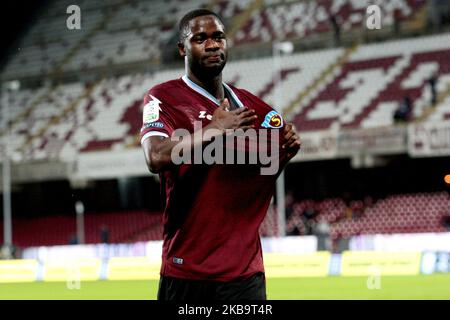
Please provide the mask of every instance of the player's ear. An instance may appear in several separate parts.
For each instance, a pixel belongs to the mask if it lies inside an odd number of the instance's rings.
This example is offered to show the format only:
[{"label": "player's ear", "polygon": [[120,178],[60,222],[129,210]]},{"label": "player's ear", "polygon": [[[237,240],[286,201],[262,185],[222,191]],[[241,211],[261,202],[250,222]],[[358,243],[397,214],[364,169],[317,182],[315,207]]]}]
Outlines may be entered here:
[{"label": "player's ear", "polygon": [[181,57],[185,57],[186,56],[186,52],[185,48],[184,43],[180,42],[178,42],[178,47],[179,53]]}]

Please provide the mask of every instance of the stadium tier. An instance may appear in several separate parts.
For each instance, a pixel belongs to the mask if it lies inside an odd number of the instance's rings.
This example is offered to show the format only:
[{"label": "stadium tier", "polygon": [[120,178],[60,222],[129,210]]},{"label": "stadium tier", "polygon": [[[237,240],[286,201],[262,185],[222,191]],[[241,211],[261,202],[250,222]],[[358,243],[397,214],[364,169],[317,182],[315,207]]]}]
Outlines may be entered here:
[{"label": "stadium tier", "polygon": [[[125,1],[121,0],[107,1],[89,0],[73,2],[64,0],[52,2],[43,14],[39,16],[36,22],[20,43],[20,51],[14,53],[4,70],[4,77],[20,77],[46,75],[51,73],[83,70],[87,68],[106,66],[136,62],[159,62],[161,55],[161,46],[174,36],[176,21],[188,10],[209,5],[208,0],[203,4],[193,0],[186,1],[178,0]],[[67,14],[65,9],[74,4],[78,5],[81,10],[81,29],[71,31],[61,27],[66,25]],[[217,5],[218,12],[228,15],[234,14],[246,2],[230,1],[230,3]]]},{"label": "stadium tier", "polygon": [[[181,77],[185,72],[180,63],[163,60],[171,49],[176,53],[177,22],[188,10],[200,7],[211,9],[224,17],[230,46],[230,57],[223,75],[225,82],[252,92],[283,113],[285,120],[294,123],[304,142],[301,153],[291,162],[324,160],[337,162],[345,158],[353,169],[388,166],[395,156],[409,158],[448,156],[448,121],[450,117],[450,32],[430,35],[424,26],[429,2],[422,0],[386,0],[382,2],[383,30],[389,34],[400,20],[408,25],[421,24],[422,28],[414,37],[402,38],[402,33],[378,38],[384,42],[369,43],[369,31],[365,26],[366,10],[371,1],[333,0],[306,1],[302,0],[115,0],[106,2],[98,0],[69,1],[62,0],[49,2],[7,60],[1,75],[5,86],[1,96],[1,106],[8,105],[10,129],[8,139],[12,168],[13,192],[19,193],[29,187],[18,184],[64,180],[73,189],[82,189],[96,179],[124,180],[144,177],[156,183],[148,172],[140,147],[139,134],[142,123],[143,97],[150,88],[165,81]],[[287,218],[286,233],[300,235],[313,234],[321,223],[328,224],[331,238],[336,240],[362,234],[385,234],[448,231],[450,199],[445,187],[436,188],[430,184],[414,191],[397,189],[385,198],[373,200],[369,198],[346,202],[324,186],[322,201],[303,200],[293,205]],[[85,214],[86,243],[99,243],[102,225],[109,228],[109,241],[113,243],[160,240],[162,236],[161,214],[144,211],[125,211],[148,206],[142,203],[133,207],[121,199],[116,212],[108,213],[111,207]],[[13,215],[13,243],[20,247],[67,244],[76,233],[75,217],[54,215],[67,209],[56,210],[48,215],[25,219]],[[280,234],[277,211],[271,208],[260,229],[261,236],[270,237]],[[394,114],[406,97],[411,100],[412,119],[407,125],[395,123]],[[81,30],[66,29],[67,9],[73,3],[81,8]],[[271,53],[276,41],[292,41],[293,53],[281,52],[278,61]],[[342,36],[360,32],[351,42],[330,45],[329,40],[336,32],[336,23]],[[17,80],[23,84],[19,90],[7,88],[8,80]],[[321,42],[316,46],[301,46],[311,40]],[[156,203],[157,192],[153,190],[150,202]],[[0,123],[4,123],[5,112],[0,112]],[[68,169],[55,167],[62,162]],[[2,127],[0,137],[3,141],[5,131]],[[125,183],[118,188],[132,188]],[[439,172],[440,178],[449,172]],[[34,173],[42,168],[42,174]]]},{"label": "stadium tier", "polygon": [[[0,299],[172,299],[222,299],[254,297],[261,299],[450,299],[450,0],[44,0],[23,6],[16,0],[1,11],[11,23],[3,30],[5,49],[0,56],[0,294]],[[245,149],[258,152],[231,154],[216,134],[212,141],[206,128],[219,127],[240,136],[241,129],[251,125],[257,132],[245,128]],[[193,131],[194,143],[175,143],[159,137],[166,129],[170,132]],[[207,289],[202,294],[193,286],[186,294],[185,284],[194,280]],[[227,97],[231,111],[215,110]],[[177,314],[204,313],[187,306]],[[270,149],[264,147],[267,130],[270,134]],[[177,279],[177,287],[166,281],[165,277]],[[232,110],[243,104],[252,111]],[[182,78],[175,87],[166,81]]]},{"label": "stadium tier", "polygon": [[[445,34],[342,49],[324,50],[291,55],[282,57],[281,84],[276,84],[272,66],[272,58],[230,61],[225,72],[225,81],[239,87],[244,87],[275,106],[279,103],[287,119],[292,120],[300,131],[323,130],[335,128],[368,128],[394,125],[393,115],[400,102],[407,96],[412,100],[413,116],[417,121],[442,121],[450,118],[450,63],[449,34]],[[181,77],[183,69],[173,69],[149,74],[135,74],[85,83],[62,84],[55,87],[22,90],[2,96],[4,102],[9,101],[12,121],[11,147],[14,161],[50,159],[72,159],[76,154],[98,150],[122,150],[140,146],[137,137],[141,124],[142,100],[145,92],[155,84],[171,79]],[[431,92],[428,82],[433,75],[437,80],[436,90],[438,98],[435,106],[431,108]],[[275,101],[276,89],[281,90],[282,101]],[[269,68],[258,68],[262,65]]]},{"label": "stadium tier", "polygon": [[[114,243],[118,243],[133,242],[141,240],[158,240],[162,239],[162,220],[161,213],[142,211],[95,213],[86,213],[84,221],[85,229],[85,243],[102,243],[101,233],[103,227],[107,227],[108,238],[107,242]],[[23,219],[15,219],[13,223],[14,235],[13,240],[16,246],[20,247],[41,246],[76,244],[76,221],[75,216],[61,215],[59,216],[44,216],[35,218]],[[3,237],[3,224],[1,224],[0,236]]]},{"label": "stadium tier", "polygon": [[[369,197],[362,200],[353,200],[347,203],[342,198],[325,199],[320,201],[304,200],[294,203],[291,208],[292,210],[286,221],[286,233],[292,235],[310,235],[319,233],[318,224],[325,221],[329,224],[331,239],[336,240],[358,235],[377,234],[420,233],[448,232],[448,228],[445,224],[450,217],[450,195],[446,192],[434,193],[404,194],[389,196],[383,199],[373,200]],[[129,211],[131,212],[89,213],[85,214],[85,243],[101,243],[101,227],[108,227],[109,243],[123,243],[156,240],[161,240],[163,232],[161,213],[140,211]],[[13,224],[14,232],[14,243],[20,247],[68,244],[76,234],[76,216],[51,216],[28,219],[15,219]],[[278,234],[276,211],[271,209],[260,228],[260,235],[266,237],[272,237]],[[1,236],[4,229],[0,229]]]},{"label": "stadium tier", "polygon": [[[323,82],[317,90],[313,90],[308,98],[295,106],[296,110],[294,120],[302,130],[321,129],[326,129],[337,123],[338,127],[351,128],[359,127],[366,128],[393,124],[393,114],[402,99],[407,96],[413,101],[413,112],[414,118],[419,119],[426,115],[425,110],[431,106],[431,96],[428,80],[435,74],[439,80],[438,91],[448,94],[448,87],[450,83],[450,67],[448,63],[450,52],[447,44],[450,40],[450,36],[446,35],[441,37],[434,37],[400,41],[364,46],[356,50],[343,65],[337,68],[336,72]],[[448,106],[445,102],[438,105],[433,120],[441,120],[448,119]]]},{"label": "stadium tier", "polygon": [[369,197],[362,200],[354,200],[347,203],[342,199],[328,199],[321,201],[304,200],[293,205],[291,214],[288,218],[286,227],[289,234],[312,234],[314,226],[321,221],[326,221],[330,226],[331,237],[335,240],[363,234],[423,233],[430,232],[444,232],[449,231],[444,222],[450,217],[450,195],[446,192],[439,193],[428,193],[392,195],[383,199],[373,200]]},{"label": "stadium tier", "polygon": [[[332,17],[336,19],[342,33],[361,28],[365,20],[367,7],[373,3],[369,1],[332,0],[310,1],[293,1],[283,2],[276,0],[266,0],[264,5],[253,11],[249,20],[245,22],[233,38],[235,45],[262,42],[269,42],[277,40],[296,39],[304,39],[309,36],[314,36],[333,31]],[[424,8],[425,0],[406,0],[404,1],[386,1],[383,10],[383,23],[387,26],[393,25],[395,17],[401,20],[411,20]]]},{"label": "stadium tier", "polygon": [[[371,1],[329,0],[314,1],[250,0],[206,0],[202,1],[190,0],[144,0],[136,1],[116,0],[107,2],[96,0],[70,1],[65,0],[51,2],[38,18],[30,30],[21,40],[18,52],[13,53],[3,72],[5,78],[40,76],[61,72],[76,71],[99,67],[135,63],[160,64],[164,45],[176,36],[177,29],[176,22],[188,10],[204,6],[219,13],[230,26],[229,35],[231,43],[235,46],[263,43],[268,43],[275,40],[296,39],[304,40],[309,37],[333,32],[331,17],[335,16],[343,34],[351,30],[357,30],[361,32],[364,28],[365,9]],[[401,21],[412,21],[423,12],[425,0],[388,0],[382,7],[383,25],[388,28],[394,24],[394,15]],[[76,3],[81,9],[81,30],[71,30],[61,27],[66,25],[67,8]]]}]

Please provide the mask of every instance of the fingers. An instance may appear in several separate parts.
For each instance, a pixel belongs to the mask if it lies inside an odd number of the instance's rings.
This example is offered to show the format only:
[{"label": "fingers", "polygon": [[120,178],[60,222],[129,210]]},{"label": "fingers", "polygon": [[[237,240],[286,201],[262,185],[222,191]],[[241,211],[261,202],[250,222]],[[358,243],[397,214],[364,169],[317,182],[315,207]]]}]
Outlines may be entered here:
[{"label": "fingers", "polygon": [[294,139],[294,140],[286,145],[286,148],[284,145],[283,148],[286,149],[286,155],[288,159],[292,159],[298,152],[299,151],[301,146],[301,142],[300,139]]},{"label": "fingers", "polygon": [[253,125],[249,125],[245,126],[240,126],[239,129],[245,130],[249,129],[253,129],[256,127]]},{"label": "fingers", "polygon": [[[254,111],[252,110],[250,110],[246,112],[242,112],[239,116],[240,120],[239,121],[239,127],[241,127],[243,125],[247,125],[251,124],[258,118]],[[254,127],[253,125],[252,127]]]},{"label": "fingers", "polygon": [[241,119],[250,118],[254,120],[258,118],[257,115],[256,115],[254,110],[248,110],[250,111],[245,111],[239,114],[239,118]]},{"label": "fingers", "polygon": [[225,111],[230,111],[230,106],[229,102],[227,98],[225,98],[222,102],[220,106],[221,109]]},{"label": "fingers", "polygon": [[252,109],[250,109],[247,107],[241,107],[243,108],[238,108],[230,112],[236,115],[239,115],[245,112],[251,111],[254,112],[256,111]]},{"label": "fingers", "polygon": [[239,108],[230,112],[236,116],[237,116],[237,124],[238,128],[244,129],[248,129],[256,127],[252,125],[251,124],[257,119],[257,115],[255,114],[255,110],[246,107],[242,108]]},{"label": "fingers", "polygon": [[295,130],[292,124],[291,123],[287,123],[284,128],[285,139],[289,139],[286,137],[292,133],[295,133]]},{"label": "fingers", "polygon": [[241,128],[246,125],[250,125],[253,129],[255,126],[251,123],[253,123],[255,119],[252,116],[251,118],[247,118],[243,119],[239,122],[238,128]]},{"label": "fingers", "polygon": [[301,141],[298,136],[294,135],[291,138],[286,141],[283,145],[283,149],[288,148],[286,149],[293,148],[300,148],[301,144]]},{"label": "fingers", "polygon": [[300,139],[296,139],[287,144],[286,148],[289,149],[300,149],[301,145],[301,143]]},{"label": "fingers", "polygon": [[244,112],[250,110],[246,107],[242,107],[244,108],[238,108],[230,112],[236,115],[238,115]]},{"label": "fingers", "polygon": [[284,139],[287,141],[291,139],[295,134],[295,132],[293,131],[289,131],[284,135]]},{"label": "fingers", "polygon": [[284,149],[286,148],[296,150],[294,149],[299,149],[301,146],[301,142],[299,137],[295,130],[295,129],[292,124],[286,124],[284,137],[286,142],[283,144],[282,148]]},{"label": "fingers", "polygon": [[286,124],[284,128],[284,132],[286,133],[292,131],[293,127],[291,123],[286,123]]}]

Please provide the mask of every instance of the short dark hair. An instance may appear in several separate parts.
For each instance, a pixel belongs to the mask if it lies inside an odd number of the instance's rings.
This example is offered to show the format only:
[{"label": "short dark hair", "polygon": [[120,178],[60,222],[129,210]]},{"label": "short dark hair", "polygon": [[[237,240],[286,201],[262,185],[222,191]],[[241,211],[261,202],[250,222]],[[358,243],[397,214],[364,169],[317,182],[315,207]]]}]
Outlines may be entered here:
[{"label": "short dark hair", "polygon": [[206,16],[210,15],[214,16],[224,27],[224,25],[222,18],[219,15],[214,12],[207,9],[195,9],[185,14],[182,18],[179,23],[179,42],[182,43],[186,38],[188,33],[189,23],[192,19],[202,16]]}]

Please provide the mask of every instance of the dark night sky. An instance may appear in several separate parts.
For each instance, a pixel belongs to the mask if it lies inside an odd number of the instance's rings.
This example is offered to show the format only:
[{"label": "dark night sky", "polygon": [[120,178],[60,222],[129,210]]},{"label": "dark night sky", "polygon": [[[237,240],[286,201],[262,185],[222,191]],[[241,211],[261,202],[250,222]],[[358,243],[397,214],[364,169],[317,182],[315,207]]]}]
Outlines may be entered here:
[{"label": "dark night sky", "polygon": [[33,18],[41,7],[46,5],[49,1],[43,0],[10,0],[2,2],[2,7],[0,11],[0,17],[1,25],[0,29],[1,43],[0,60],[2,63],[6,53],[17,46],[17,40],[26,30]]}]

